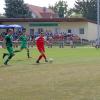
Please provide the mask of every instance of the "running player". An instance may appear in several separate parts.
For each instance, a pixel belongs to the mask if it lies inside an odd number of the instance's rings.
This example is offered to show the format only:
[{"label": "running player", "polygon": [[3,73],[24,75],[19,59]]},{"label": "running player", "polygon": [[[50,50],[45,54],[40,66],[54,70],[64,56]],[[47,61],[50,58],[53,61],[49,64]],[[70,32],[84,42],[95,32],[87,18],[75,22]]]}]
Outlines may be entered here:
[{"label": "running player", "polygon": [[24,49],[28,50],[27,51],[27,57],[30,58],[29,49],[27,45],[27,37],[25,33],[26,31],[26,29],[24,28],[21,33],[21,37],[20,35],[19,39],[21,43],[20,50],[16,50],[16,52],[19,52],[23,50]]},{"label": "running player", "polygon": [[45,60],[45,62],[49,62],[48,61],[45,54],[45,49],[44,44],[45,46],[45,41],[46,41],[44,37],[44,33],[42,31],[36,39],[36,44],[37,48],[40,53],[40,55],[37,60],[36,63],[40,63],[39,62],[42,58],[42,56]]},{"label": "running player", "polygon": [[5,35],[6,48],[7,48],[8,53],[4,53],[3,55],[3,59],[6,57],[4,56],[8,56],[8,57],[4,62],[5,65],[7,65],[9,60],[14,56],[13,46],[12,39],[13,30],[12,29],[8,29],[7,31],[7,35]]}]

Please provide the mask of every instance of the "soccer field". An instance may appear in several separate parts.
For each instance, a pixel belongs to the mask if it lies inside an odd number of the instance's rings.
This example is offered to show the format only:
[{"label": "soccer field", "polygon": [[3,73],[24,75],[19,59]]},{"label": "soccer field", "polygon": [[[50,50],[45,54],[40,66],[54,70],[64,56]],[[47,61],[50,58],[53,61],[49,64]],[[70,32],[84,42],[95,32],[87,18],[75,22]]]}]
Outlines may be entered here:
[{"label": "soccer field", "polygon": [[44,63],[43,59],[40,64],[36,64],[35,61],[39,54],[37,50],[33,48],[32,50],[31,48],[31,54],[32,58],[28,59],[26,55],[26,51],[25,50],[21,52],[16,54],[12,60],[10,61],[8,66],[3,65],[2,54],[2,53],[6,51],[4,49],[0,49],[0,55],[1,53],[0,60],[0,100],[100,100],[100,51],[99,49],[91,48],[67,48],[69,47],[61,48],[56,47],[52,48],[46,48],[46,53],[48,56],[48,58],[52,58],[54,59],[53,63]]}]

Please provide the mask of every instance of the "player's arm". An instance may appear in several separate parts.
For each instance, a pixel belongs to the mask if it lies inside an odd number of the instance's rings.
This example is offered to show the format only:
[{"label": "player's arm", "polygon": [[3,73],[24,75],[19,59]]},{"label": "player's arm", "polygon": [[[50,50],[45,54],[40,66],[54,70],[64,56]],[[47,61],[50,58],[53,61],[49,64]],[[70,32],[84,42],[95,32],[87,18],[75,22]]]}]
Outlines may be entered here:
[{"label": "player's arm", "polygon": [[44,37],[44,40],[46,44],[49,44],[49,40],[48,42],[47,37]]}]

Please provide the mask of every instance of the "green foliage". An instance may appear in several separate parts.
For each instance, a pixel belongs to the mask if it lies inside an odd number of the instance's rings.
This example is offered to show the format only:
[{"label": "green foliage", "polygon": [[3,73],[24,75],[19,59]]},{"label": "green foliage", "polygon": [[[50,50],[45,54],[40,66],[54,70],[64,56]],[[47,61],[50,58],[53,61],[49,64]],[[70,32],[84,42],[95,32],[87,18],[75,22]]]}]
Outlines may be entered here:
[{"label": "green foliage", "polygon": [[74,12],[78,14],[82,14],[82,16],[90,20],[96,21],[97,17],[97,13],[96,15],[97,9],[97,4],[96,0],[76,0],[75,7],[73,9]]},{"label": "green foliage", "polygon": [[4,14],[0,14],[0,18],[5,18],[5,15]]},{"label": "green foliage", "polygon": [[49,6],[49,8],[50,8],[55,12],[57,13],[60,18],[64,18],[64,17],[68,16],[68,6],[66,1],[61,1],[61,0],[57,2],[56,2],[54,6]]},{"label": "green foliage", "polygon": [[28,18],[32,17],[31,12],[30,13],[28,6],[27,8],[26,3],[25,5],[23,0],[5,0],[5,4],[6,6],[5,11],[5,15],[9,18],[24,18],[22,17],[27,18]]}]

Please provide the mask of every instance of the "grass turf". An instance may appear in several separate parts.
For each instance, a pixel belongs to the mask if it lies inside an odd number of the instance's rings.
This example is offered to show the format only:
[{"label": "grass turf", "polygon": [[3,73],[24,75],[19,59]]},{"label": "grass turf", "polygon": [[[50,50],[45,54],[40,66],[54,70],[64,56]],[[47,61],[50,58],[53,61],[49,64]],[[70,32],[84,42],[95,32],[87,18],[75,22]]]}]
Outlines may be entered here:
[{"label": "grass turf", "polygon": [[55,47],[51,49],[50,48],[45,50],[49,57],[54,59],[54,63],[46,63],[42,60],[40,64],[36,64],[35,62],[38,55],[39,54],[35,48],[31,49],[31,54],[32,58],[29,59],[27,58],[25,50],[21,52],[16,54],[13,59],[9,62],[9,66],[3,66],[2,53],[6,51],[4,49],[0,49],[0,55],[1,53],[0,60],[0,65],[1,63],[0,70],[0,100],[100,100],[100,49],[96,50],[95,48],[73,48],[75,49],[69,48],[64,48],[62,49]]}]

